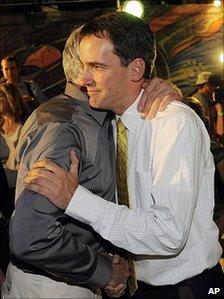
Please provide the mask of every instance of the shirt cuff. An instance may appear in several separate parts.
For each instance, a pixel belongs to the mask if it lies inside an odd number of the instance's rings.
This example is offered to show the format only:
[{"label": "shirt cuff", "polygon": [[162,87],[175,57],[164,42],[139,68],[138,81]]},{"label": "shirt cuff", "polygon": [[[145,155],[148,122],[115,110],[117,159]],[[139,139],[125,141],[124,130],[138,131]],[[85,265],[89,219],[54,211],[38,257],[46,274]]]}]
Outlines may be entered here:
[{"label": "shirt cuff", "polygon": [[89,191],[89,190],[79,185],[74,194],[65,212],[65,214],[69,215],[69,216],[87,224],[90,224],[91,222],[95,222],[103,212],[105,208],[105,200]]}]

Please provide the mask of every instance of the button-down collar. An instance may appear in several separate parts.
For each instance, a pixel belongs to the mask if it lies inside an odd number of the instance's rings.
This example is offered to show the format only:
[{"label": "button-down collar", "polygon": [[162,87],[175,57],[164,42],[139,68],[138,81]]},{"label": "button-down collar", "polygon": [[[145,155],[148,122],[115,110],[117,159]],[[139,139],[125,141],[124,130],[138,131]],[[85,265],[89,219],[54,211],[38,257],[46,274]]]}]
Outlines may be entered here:
[{"label": "button-down collar", "polygon": [[134,134],[135,129],[136,127],[136,123],[141,122],[143,121],[140,114],[137,110],[137,106],[140,99],[142,95],[143,91],[142,89],[139,95],[135,101],[121,116],[121,120],[125,126],[129,131],[130,133]]}]

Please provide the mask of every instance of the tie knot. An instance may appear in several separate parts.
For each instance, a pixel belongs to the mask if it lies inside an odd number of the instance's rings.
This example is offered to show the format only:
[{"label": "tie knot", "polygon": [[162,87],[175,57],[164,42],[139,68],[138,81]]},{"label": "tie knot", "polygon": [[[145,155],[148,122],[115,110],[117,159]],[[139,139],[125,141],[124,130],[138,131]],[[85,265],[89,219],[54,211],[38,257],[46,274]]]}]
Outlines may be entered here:
[{"label": "tie knot", "polygon": [[117,132],[120,133],[125,133],[126,129],[125,125],[123,123],[120,118],[119,119],[116,124],[117,128]]}]

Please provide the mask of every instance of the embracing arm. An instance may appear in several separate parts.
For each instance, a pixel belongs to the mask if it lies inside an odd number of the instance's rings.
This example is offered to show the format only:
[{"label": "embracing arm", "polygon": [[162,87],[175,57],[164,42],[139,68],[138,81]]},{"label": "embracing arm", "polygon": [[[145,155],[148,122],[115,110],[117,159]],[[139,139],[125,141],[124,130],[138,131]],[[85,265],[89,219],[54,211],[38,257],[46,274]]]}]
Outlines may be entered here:
[{"label": "embracing arm", "polygon": [[182,100],[182,96],[181,92],[176,86],[169,82],[161,79],[157,77],[154,77],[154,78],[150,80],[146,80],[143,84],[142,88],[144,88],[144,91],[138,104],[138,110],[141,114],[142,118],[153,119],[157,113],[158,111],[162,111],[165,110],[169,103],[174,100],[180,101]]},{"label": "embracing arm", "polygon": [[18,179],[22,188],[18,193],[18,197],[15,209],[15,213],[11,221],[10,232],[11,242],[10,242],[12,253],[16,258],[21,260],[62,279],[67,282],[85,285],[96,288],[105,286],[110,280],[112,272],[111,261],[104,255],[88,246],[88,240],[91,239],[91,233],[89,227],[71,219],[47,200],[47,198],[26,189],[24,185],[23,180],[27,172],[35,161],[42,158],[49,158],[67,170],[70,164],[69,157],[69,152],[73,147],[80,154],[81,142],[74,127],[69,123],[61,123],[51,123],[27,134],[27,138],[22,139],[24,143],[20,147],[22,151]]},{"label": "embracing arm", "polygon": [[[130,210],[126,207],[106,202],[101,198],[93,194],[81,186],[78,187],[66,210],[66,214],[71,216],[92,226],[97,232],[117,246],[121,247],[136,254],[142,254],[164,256],[174,255],[179,253],[184,246],[188,236],[196,203],[198,190],[200,186],[204,162],[202,139],[200,129],[197,128],[197,124],[192,116],[186,115],[181,113],[162,118],[154,123],[152,139],[155,140],[154,147],[150,149],[153,160],[152,169],[142,173],[142,178],[146,183],[146,178],[150,176],[152,170],[152,180],[151,189],[145,185],[148,202],[153,203],[146,207],[138,208],[134,210]],[[209,139],[205,147],[209,148]]]},{"label": "embracing arm", "polygon": [[[182,249],[188,236],[196,203],[198,189],[200,185],[201,173],[204,168],[205,148],[209,154],[210,142],[204,127],[204,138],[198,123],[192,115],[178,113],[161,118],[153,123],[152,138],[155,142],[151,148],[151,154],[153,158],[153,164],[151,168],[140,173],[144,182],[145,193],[140,196],[146,196],[147,207],[130,210],[126,207],[117,205],[106,201],[81,186],[78,186],[77,170],[79,161],[71,155],[73,173],[68,173],[49,161],[41,161],[37,163],[39,167],[44,167],[38,175],[34,177],[30,174],[37,171],[33,169],[27,177],[27,187],[37,192],[45,194],[54,204],[62,209],[66,209],[67,214],[91,226],[106,239],[116,245],[136,254],[140,254],[168,256],[178,254]],[[56,195],[58,191],[66,189],[66,185],[62,184],[57,191],[45,180],[45,176],[58,176],[71,180],[67,184],[71,185],[71,182],[75,182],[72,188],[77,189],[72,197],[66,192],[62,199]],[[147,183],[150,178],[151,171],[153,171],[151,184]],[[42,186],[48,187],[43,191]]]}]

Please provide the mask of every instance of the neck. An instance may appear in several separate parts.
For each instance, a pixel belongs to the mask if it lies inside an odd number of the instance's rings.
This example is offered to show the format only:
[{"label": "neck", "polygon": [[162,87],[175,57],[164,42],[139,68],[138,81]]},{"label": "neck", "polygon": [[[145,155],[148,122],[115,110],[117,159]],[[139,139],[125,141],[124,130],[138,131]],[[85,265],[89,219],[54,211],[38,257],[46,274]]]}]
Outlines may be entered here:
[{"label": "neck", "polygon": [[121,115],[135,102],[139,95],[142,89],[141,85],[140,87],[139,85],[138,88],[135,88],[131,90],[130,89],[128,93],[125,97],[125,98],[118,107],[115,108],[113,112],[118,115],[120,116]]}]

